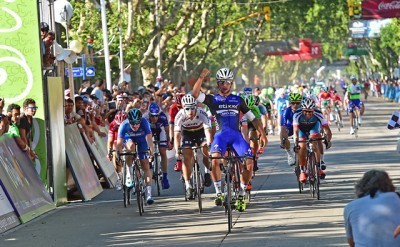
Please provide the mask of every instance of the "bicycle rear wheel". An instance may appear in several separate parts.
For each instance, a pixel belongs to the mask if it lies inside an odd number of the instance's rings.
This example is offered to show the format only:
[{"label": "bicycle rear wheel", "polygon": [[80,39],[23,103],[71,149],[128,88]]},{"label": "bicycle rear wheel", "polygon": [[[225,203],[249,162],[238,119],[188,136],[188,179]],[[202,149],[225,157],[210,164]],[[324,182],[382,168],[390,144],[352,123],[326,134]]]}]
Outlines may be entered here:
[{"label": "bicycle rear wheel", "polygon": [[226,192],[225,205],[225,209],[228,219],[228,232],[230,233],[233,226],[232,213],[232,208],[231,204],[232,200],[232,177],[228,167],[228,170],[226,176]]},{"label": "bicycle rear wheel", "polygon": [[201,180],[201,175],[199,169],[199,165],[196,161],[194,164],[193,171],[195,177],[195,181],[196,195],[198,203],[199,211],[199,213],[202,213],[202,206],[201,189],[201,185],[202,187]]}]

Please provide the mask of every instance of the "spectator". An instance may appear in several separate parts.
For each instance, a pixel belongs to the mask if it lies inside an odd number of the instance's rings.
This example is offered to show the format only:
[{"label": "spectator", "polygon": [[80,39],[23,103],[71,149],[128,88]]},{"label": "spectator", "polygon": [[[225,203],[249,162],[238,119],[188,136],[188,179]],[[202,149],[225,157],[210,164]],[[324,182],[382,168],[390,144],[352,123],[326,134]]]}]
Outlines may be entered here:
[{"label": "spectator", "polygon": [[91,84],[91,83],[90,79],[85,79],[82,84],[79,90],[79,94],[86,93],[88,93],[90,95],[93,90],[94,89],[90,86]]},{"label": "spectator", "polygon": [[0,114],[4,113],[3,112],[3,111],[5,104],[5,99],[1,97],[0,98]]},{"label": "spectator", "polygon": [[34,100],[30,98],[27,98],[23,103],[23,111],[24,111],[20,118],[18,125],[19,130],[21,138],[31,149],[31,144],[32,136],[31,132],[33,124],[33,118],[35,115],[38,108]]},{"label": "spectator", "polygon": [[344,215],[346,234],[348,240],[349,246],[400,246],[400,238],[395,240],[394,236],[396,227],[400,225],[400,199],[398,194],[394,192],[395,188],[391,180],[385,171],[377,170],[370,170],[358,181],[355,187],[357,199],[349,203],[344,210]]},{"label": "spectator", "polygon": [[8,117],[3,114],[0,113],[0,136],[4,135],[3,134],[8,132],[9,126],[9,122]]},{"label": "spectator", "polygon": [[7,113],[10,117],[11,119],[11,123],[10,125],[7,133],[9,136],[14,138],[17,144],[23,151],[27,152],[28,155],[31,160],[33,160],[37,157],[34,151],[30,149],[30,148],[21,138],[18,126],[17,125],[20,119],[20,106],[16,104],[10,104],[7,109]]},{"label": "spectator", "polygon": [[105,89],[105,85],[104,80],[100,79],[98,79],[95,83],[95,87],[91,93],[91,95],[95,94],[99,100],[100,107],[104,105],[104,95],[103,90]]},{"label": "spectator", "polygon": [[129,84],[131,81],[131,64],[130,64],[126,66],[123,71],[123,80],[127,83]]}]

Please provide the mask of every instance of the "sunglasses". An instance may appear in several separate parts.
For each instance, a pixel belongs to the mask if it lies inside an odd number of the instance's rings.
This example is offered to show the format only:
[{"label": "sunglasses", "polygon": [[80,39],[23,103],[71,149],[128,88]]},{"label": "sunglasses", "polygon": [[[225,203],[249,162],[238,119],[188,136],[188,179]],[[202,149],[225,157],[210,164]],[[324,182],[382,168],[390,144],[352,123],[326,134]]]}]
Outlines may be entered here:
[{"label": "sunglasses", "polygon": [[37,106],[33,107],[29,107],[29,106],[26,108],[33,110],[37,110],[39,108]]},{"label": "sunglasses", "polygon": [[296,105],[300,105],[302,103],[300,102],[291,102],[291,104]]},{"label": "sunglasses", "polygon": [[184,109],[187,111],[191,111],[197,109],[194,107],[185,107]]},{"label": "sunglasses", "polygon": [[153,115],[155,114],[150,114],[150,117],[159,117],[159,115],[157,114]]},{"label": "sunglasses", "polygon": [[303,112],[308,113],[313,113],[315,111],[311,110],[303,110]]},{"label": "sunglasses", "polygon": [[141,121],[130,121],[128,122],[132,125],[140,125]]},{"label": "sunglasses", "polygon": [[218,79],[217,83],[220,84],[224,85],[225,84],[229,85],[233,83],[233,81],[219,80]]}]

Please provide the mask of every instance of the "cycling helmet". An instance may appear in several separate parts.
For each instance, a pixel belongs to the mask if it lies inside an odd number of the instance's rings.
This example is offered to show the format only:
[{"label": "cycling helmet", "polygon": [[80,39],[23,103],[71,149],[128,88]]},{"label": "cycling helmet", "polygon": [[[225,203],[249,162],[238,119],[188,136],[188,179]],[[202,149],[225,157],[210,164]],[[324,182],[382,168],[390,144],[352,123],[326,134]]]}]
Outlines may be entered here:
[{"label": "cycling helmet", "polygon": [[253,96],[254,100],[254,104],[256,105],[259,105],[260,103],[260,97],[255,95]]},{"label": "cycling helmet", "polygon": [[220,80],[232,80],[234,79],[234,75],[232,71],[228,68],[221,68],[221,70],[220,68],[216,74],[216,77],[217,81]]},{"label": "cycling helmet", "polygon": [[243,94],[247,95],[248,94],[252,94],[252,88],[248,87],[244,87],[243,90]]},{"label": "cycling helmet", "polygon": [[314,100],[310,98],[304,98],[302,102],[302,105],[301,105],[304,110],[313,110],[316,106]]},{"label": "cycling helmet", "polygon": [[328,86],[324,86],[322,89],[325,91],[328,91],[329,89],[329,87]]},{"label": "cycling helmet", "polygon": [[152,102],[149,106],[149,114],[152,115],[159,115],[160,111],[160,107],[156,104],[158,103]]},{"label": "cycling helmet", "polygon": [[197,102],[195,98],[190,94],[186,94],[182,99],[182,103],[183,107],[190,106],[196,106]]},{"label": "cycling helmet", "polygon": [[357,79],[355,75],[351,75],[350,78],[350,80]]},{"label": "cycling helmet", "polygon": [[114,120],[117,125],[120,125],[127,117],[125,113],[123,112],[118,112],[115,116]]},{"label": "cycling helmet", "polygon": [[182,101],[181,103],[183,97],[186,95],[182,93],[178,93],[177,95],[176,93],[175,100],[176,102],[179,107],[183,106],[182,105]]},{"label": "cycling helmet", "polygon": [[254,100],[253,95],[249,94],[251,95],[244,95],[244,100],[247,106],[250,107],[254,106],[255,102],[254,104]]},{"label": "cycling helmet", "polygon": [[261,91],[260,95],[263,97],[267,97],[268,93],[268,89],[267,88],[263,88]]},{"label": "cycling helmet", "polygon": [[290,103],[295,102],[301,102],[302,98],[301,94],[299,93],[291,93],[289,96],[289,101]]},{"label": "cycling helmet", "polygon": [[140,124],[142,117],[142,113],[137,108],[133,108],[129,111],[128,116],[128,120],[130,124],[138,123],[139,122]]}]

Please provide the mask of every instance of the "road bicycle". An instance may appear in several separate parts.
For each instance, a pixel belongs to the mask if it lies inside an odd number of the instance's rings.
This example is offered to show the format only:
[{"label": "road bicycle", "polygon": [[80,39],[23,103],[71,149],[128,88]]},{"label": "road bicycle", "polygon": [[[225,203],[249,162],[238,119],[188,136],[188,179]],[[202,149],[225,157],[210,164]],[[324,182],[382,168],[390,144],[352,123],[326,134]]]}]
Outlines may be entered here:
[{"label": "road bicycle", "polygon": [[[123,189],[123,193],[124,207],[128,207],[126,206],[131,204],[130,203],[132,191],[130,190],[134,189],[133,192],[136,196],[139,214],[141,217],[144,212],[145,193],[146,187],[143,173],[140,167],[139,153],[137,151],[137,145],[135,145],[135,151],[124,151],[118,154],[121,160],[122,164],[122,173]],[[126,158],[127,156],[131,156],[133,158],[133,162],[132,169],[133,173],[131,175],[130,173]],[[144,152],[142,153],[148,154],[148,152]],[[129,178],[132,180],[129,182]]]},{"label": "road bicycle", "polygon": [[343,126],[342,125],[342,119],[340,117],[339,112],[340,110],[338,105],[336,104],[335,103],[334,112],[334,119],[336,126],[339,132]]},{"label": "road bicycle", "polygon": [[[160,167],[161,165],[161,155],[159,151],[159,144],[167,143],[167,141],[161,141],[153,140],[154,148],[154,152],[152,164],[152,177],[155,184],[156,185],[157,195],[160,196],[160,192],[161,188],[160,187],[163,187],[163,183],[162,171]],[[161,186],[160,185],[161,182]]]},{"label": "road bicycle", "polygon": [[[194,196],[198,203],[199,213],[202,213],[203,208],[202,207],[202,199],[201,195],[203,194],[204,190],[204,176],[202,172],[201,173],[200,165],[198,157],[198,152],[201,151],[202,146],[196,146],[192,147],[184,148],[179,148],[179,152],[181,156],[182,149],[192,149],[193,151],[193,161],[192,159],[193,164],[192,171],[190,179],[190,185],[191,183],[193,190],[194,188]],[[185,181],[182,174],[181,179],[183,186],[185,193],[186,192],[186,188]],[[185,201],[190,200],[187,197],[186,193],[185,194]]]},{"label": "road bicycle", "polygon": [[[306,170],[307,178],[306,183],[310,184],[309,185],[310,193],[312,198],[318,197],[316,198],[320,201],[320,176],[319,178],[320,170],[320,161],[317,161],[313,142],[323,140],[325,140],[325,138],[315,138],[317,139],[310,138],[306,138],[308,139],[302,141],[298,141],[298,143],[303,142],[307,143],[306,144],[307,154]],[[299,167],[299,176],[301,171]]]},{"label": "road bicycle", "polygon": [[[236,208],[235,204],[238,198],[240,189],[240,182],[241,168],[244,162],[245,156],[236,156],[232,148],[227,148],[227,155],[220,157],[210,157],[210,159],[217,159],[221,160],[221,164],[220,162],[221,169],[225,176],[224,183],[224,200],[223,204],[228,220],[228,232],[230,233],[233,226],[232,210]],[[222,161],[223,161],[227,164],[225,166]]]}]

